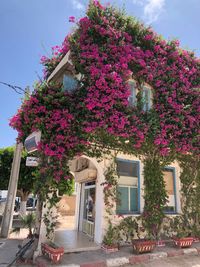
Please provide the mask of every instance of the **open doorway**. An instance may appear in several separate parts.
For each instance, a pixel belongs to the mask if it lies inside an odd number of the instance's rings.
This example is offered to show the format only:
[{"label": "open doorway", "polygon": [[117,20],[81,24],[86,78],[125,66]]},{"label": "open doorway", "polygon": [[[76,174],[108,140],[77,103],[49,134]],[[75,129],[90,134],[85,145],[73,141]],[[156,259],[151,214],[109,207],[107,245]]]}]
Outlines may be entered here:
[{"label": "open doorway", "polygon": [[82,184],[82,191],[83,195],[81,199],[82,203],[81,204],[82,210],[83,208],[82,215],[82,219],[80,216],[80,230],[81,230],[85,233],[91,237],[95,236],[94,235],[95,219],[95,206],[96,188],[95,181],[90,181],[92,182],[87,182]]},{"label": "open doorway", "polygon": [[76,194],[75,217],[75,226],[74,230],[64,226],[64,229],[59,228],[56,232],[55,239],[55,243],[63,246],[66,252],[79,251],[98,249],[99,247],[95,240],[95,234],[96,232],[95,227],[98,213],[96,211],[96,203],[97,175],[97,169],[93,161],[88,158],[81,157],[77,159],[74,159],[70,164],[70,171],[72,172],[75,179],[76,189]]}]

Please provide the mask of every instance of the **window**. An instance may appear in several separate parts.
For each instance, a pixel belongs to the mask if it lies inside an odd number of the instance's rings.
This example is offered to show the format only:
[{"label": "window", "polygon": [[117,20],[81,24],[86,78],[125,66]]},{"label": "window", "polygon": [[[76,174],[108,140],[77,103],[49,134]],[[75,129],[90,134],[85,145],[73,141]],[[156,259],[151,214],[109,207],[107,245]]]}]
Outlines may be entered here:
[{"label": "window", "polygon": [[137,94],[136,83],[132,80],[128,82],[130,90],[130,95],[128,99],[129,105],[132,106],[136,106],[137,102],[137,98],[136,97]]},{"label": "window", "polygon": [[165,187],[168,197],[168,201],[167,205],[164,209],[165,212],[168,213],[175,213],[176,211],[176,198],[175,181],[175,169],[173,168],[165,168],[163,174],[164,172],[164,177]]},{"label": "window", "polygon": [[78,81],[76,79],[69,75],[64,74],[63,79],[63,91],[66,92],[70,92],[74,91],[77,87],[78,85]]},{"label": "window", "polygon": [[150,87],[144,86],[143,85],[142,94],[143,110],[145,111],[149,111],[151,109],[152,105],[152,89]]},{"label": "window", "polygon": [[119,203],[117,203],[116,212],[118,214],[125,214],[138,213],[139,211],[139,162],[124,160],[117,159],[117,170],[120,176],[118,183],[118,193]]}]

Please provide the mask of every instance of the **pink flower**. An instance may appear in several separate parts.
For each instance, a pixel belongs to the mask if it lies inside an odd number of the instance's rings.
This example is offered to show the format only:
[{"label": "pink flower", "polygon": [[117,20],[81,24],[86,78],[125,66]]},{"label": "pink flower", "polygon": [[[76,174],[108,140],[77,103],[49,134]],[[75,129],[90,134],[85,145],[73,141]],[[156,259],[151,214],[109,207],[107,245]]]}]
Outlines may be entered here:
[{"label": "pink flower", "polygon": [[75,23],[75,17],[74,16],[70,16],[69,18],[69,22]]}]

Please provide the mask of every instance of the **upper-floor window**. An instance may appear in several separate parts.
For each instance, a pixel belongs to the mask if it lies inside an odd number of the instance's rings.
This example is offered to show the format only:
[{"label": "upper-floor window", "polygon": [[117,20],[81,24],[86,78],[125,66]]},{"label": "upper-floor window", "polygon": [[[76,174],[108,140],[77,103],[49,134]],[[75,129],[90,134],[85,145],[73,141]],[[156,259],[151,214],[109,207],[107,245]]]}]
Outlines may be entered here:
[{"label": "upper-floor window", "polygon": [[64,92],[71,92],[77,88],[78,84],[78,83],[77,79],[76,79],[70,75],[64,74],[63,77],[63,88]]},{"label": "upper-floor window", "polygon": [[117,203],[116,209],[116,213],[119,214],[126,214],[139,213],[139,162],[119,159],[117,161],[117,167],[118,173],[120,177],[118,181],[118,187],[117,189],[118,193],[119,203]]},{"label": "upper-floor window", "polygon": [[149,87],[145,85],[142,88],[142,98],[143,110],[145,111],[149,111],[152,107],[152,89]]},{"label": "upper-floor window", "polygon": [[133,80],[131,80],[128,82],[129,86],[130,94],[128,100],[130,106],[136,106],[137,102],[136,94],[137,96],[136,82]]},{"label": "upper-floor window", "polygon": [[167,194],[168,200],[168,202],[164,209],[165,212],[168,213],[175,213],[177,211],[176,202],[176,193],[175,176],[175,168],[166,167],[164,170],[163,174],[164,174],[165,189]]},{"label": "upper-floor window", "polygon": [[[152,107],[152,91],[151,87],[147,85],[143,85],[142,88],[141,94],[142,100],[141,98],[142,104],[142,109],[145,111],[149,111]],[[128,98],[129,105],[132,106],[136,106],[137,104],[137,98],[138,90],[136,84],[137,83],[133,80],[129,80],[128,82],[129,86],[130,94]]]}]

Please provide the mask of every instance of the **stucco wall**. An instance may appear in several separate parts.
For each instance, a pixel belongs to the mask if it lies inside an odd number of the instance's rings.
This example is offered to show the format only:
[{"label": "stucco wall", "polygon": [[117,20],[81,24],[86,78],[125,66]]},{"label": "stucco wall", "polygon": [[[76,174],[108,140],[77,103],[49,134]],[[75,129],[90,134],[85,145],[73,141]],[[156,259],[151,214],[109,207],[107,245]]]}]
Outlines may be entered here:
[{"label": "stucco wall", "polygon": [[75,215],[76,200],[76,196],[75,195],[69,196],[63,195],[58,205],[58,211],[61,215],[65,216],[63,215]]},{"label": "stucco wall", "polygon": [[[106,169],[107,169],[111,162],[111,156],[104,158],[100,163],[95,159],[87,158],[91,160],[97,170],[96,189],[96,209],[95,226],[94,239],[97,243],[101,243],[104,235],[107,229],[107,221],[106,217],[109,215],[105,211],[103,188],[102,183],[105,182],[105,178],[104,173]],[[144,206],[144,184],[143,186],[144,181],[143,170],[144,166],[141,160],[135,156],[128,155],[120,153],[117,156],[117,158],[122,159],[130,160],[139,162],[139,168],[140,190],[140,200],[139,198],[140,204],[140,214],[142,213]],[[166,167],[175,167],[175,174],[176,196],[176,201],[177,213],[181,213],[180,198],[180,192],[181,186],[179,177],[180,175],[180,168],[177,162],[173,162],[173,163]],[[77,200],[76,215],[76,229],[78,229],[79,211],[80,198],[81,190],[81,184],[79,183],[77,188],[77,197],[76,202]],[[115,214],[110,216],[112,223],[117,225],[121,221],[122,217]],[[123,219],[124,218],[131,215],[123,215]],[[138,217],[138,214],[133,214],[132,216]]]},{"label": "stucco wall", "polygon": [[[125,218],[129,216],[137,217],[143,212],[144,206],[144,178],[143,171],[144,165],[142,161],[138,158],[136,156],[128,155],[121,153],[117,154],[117,158],[122,159],[135,161],[139,161],[139,169],[140,189],[140,214],[127,215],[119,216],[116,214],[109,216],[113,224],[114,225],[118,225],[123,218]],[[180,189],[181,191],[181,185],[179,177],[180,177],[180,168],[177,162],[176,161],[165,167],[174,167],[175,169],[175,178],[176,198],[176,203],[177,213],[178,215],[181,211],[181,206],[180,202],[181,198]],[[107,224],[107,220],[105,218],[107,215],[104,209],[104,219],[103,223],[102,236],[105,234],[108,226]],[[110,164],[108,158],[104,163],[104,168],[106,168]],[[175,215],[166,215],[170,217]],[[103,163],[104,162],[100,163],[103,164]]]}]

